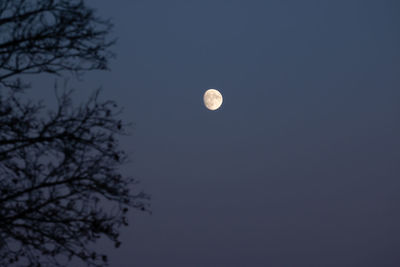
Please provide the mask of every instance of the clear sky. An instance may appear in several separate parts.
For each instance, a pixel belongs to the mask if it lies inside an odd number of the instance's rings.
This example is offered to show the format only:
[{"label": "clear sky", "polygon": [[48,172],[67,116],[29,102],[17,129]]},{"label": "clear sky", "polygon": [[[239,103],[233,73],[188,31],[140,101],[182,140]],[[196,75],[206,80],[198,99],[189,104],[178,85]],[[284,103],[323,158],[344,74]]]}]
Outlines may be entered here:
[{"label": "clear sky", "polygon": [[[111,65],[111,71],[88,73],[80,84],[82,95],[99,86],[103,87],[104,98],[112,98],[125,107],[123,118],[134,123],[133,135],[122,140],[123,147],[131,153],[131,162],[124,167],[124,172],[141,179],[141,187],[152,196],[152,215],[132,214],[129,227],[122,230],[122,246],[116,250],[108,242],[99,242],[101,249],[109,252],[112,267],[205,266],[250,266],[289,267],[331,266],[396,267],[400,266],[400,32],[400,1],[396,0],[180,0],[88,1],[103,16],[112,18],[115,25],[113,35],[119,39],[113,50],[118,55]],[[222,107],[214,112],[203,108],[202,95],[207,88],[219,89],[225,98]]]}]

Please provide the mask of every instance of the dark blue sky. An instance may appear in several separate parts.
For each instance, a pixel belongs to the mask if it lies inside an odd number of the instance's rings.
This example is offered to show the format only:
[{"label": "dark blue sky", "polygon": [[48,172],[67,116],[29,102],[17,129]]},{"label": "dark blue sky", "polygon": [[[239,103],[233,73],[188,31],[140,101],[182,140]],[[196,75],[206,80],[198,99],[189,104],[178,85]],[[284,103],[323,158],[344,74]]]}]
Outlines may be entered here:
[{"label": "dark blue sky", "polygon": [[[131,153],[132,162],[126,165],[124,171],[140,179],[142,188],[152,195],[153,215],[135,214],[130,219],[131,225],[122,232],[122,247],[115,251],[107,241],[98,245],[110,253],[111,267],[146,266],[227,266],[314,267],[329,266],[396,267],[400,266],[400,39],[400,2],[396,0],[302,0],[225,0],[178,1],[164,0],[89,1],[103,16],[112,18],[115,24],[114,34],[119,42],[113,49],[117,55],[109,72],[88,73],[79,85],[83,94],[102,85],[105,98],[112,98],[125,107],[123,118],[134,123],[133,135],[122,140],[123,147]],[[202,103],[202,95],[207,88],[217,88],[225,97],[221,109],[214,112],[206,110]]]}]

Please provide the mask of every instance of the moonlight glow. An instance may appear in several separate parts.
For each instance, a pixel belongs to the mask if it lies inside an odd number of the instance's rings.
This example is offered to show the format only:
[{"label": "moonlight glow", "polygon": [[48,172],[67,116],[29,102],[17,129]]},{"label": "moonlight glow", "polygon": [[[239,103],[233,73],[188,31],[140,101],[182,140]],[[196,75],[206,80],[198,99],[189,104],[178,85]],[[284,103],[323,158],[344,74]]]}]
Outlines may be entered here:
[{"label": "moonlight glow", "polygon": [[214,89],[208,89],[204,94],[203,101],[204,99],[204,105],[210,110],[215,110],[219,108],[222,104],[223,100],[223,98],[221,94],[218,90]]}]

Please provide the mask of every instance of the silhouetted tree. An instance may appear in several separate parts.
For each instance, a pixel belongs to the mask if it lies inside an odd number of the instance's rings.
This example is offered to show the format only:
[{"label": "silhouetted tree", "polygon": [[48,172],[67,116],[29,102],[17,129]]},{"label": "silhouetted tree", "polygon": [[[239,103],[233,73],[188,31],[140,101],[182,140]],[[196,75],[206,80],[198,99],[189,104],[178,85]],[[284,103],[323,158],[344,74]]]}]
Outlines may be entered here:
[{"label": "silhouetted tree", "polygon": [[126,215],[129,207],[147,210],[145,193],[131,193],[128,188],[136,181],[121,174],[118,168],[126,159],[124,152],[118,147],[117,136],[126,133],[125,126],[118,118],[120,111],[112,101],[99,101],[97,90],[83,105],[74,107],[71,101],[71,91],[65,91],[57,95],[57,109],[48,112],[42,104],[30,101],[24,94],[29,85],[20,78],[28,74],[48,73],[62,76],[66,70],[80,75],[85,70],[106,69],[110,55],[108,48],[113,43],[106,38],[111,26],[110,22],[96,17],[94,12],[82,0],[1,0],[0,5],[0,266],[66,266],[71,259],[78,258],[90,266],[102,266],[107,264],[107,256],[96,252],[89,246],[101,236],[108,236],[118,248],[120,242],[118,237],[119,226],[127,224]]}]

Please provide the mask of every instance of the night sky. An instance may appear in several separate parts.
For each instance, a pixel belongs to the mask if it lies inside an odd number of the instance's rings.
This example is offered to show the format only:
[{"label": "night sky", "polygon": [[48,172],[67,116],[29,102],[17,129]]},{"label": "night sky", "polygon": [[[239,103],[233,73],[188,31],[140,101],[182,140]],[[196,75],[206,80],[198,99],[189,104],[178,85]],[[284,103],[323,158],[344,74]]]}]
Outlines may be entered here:
[{"label": "night sky", "polygon": [[[121,146],[130,153],[131,160],[122,171],[141,180],[139,188],[150,194],[153,214],[131,213],[130,226],[122,230],[122,246],[118,250],[104,240],[96,245],[110,254],[111,267],[206,266],[246,266],[295,267],[326,266],[399,267],[400,261],[400,1],[396,0],[278,0],[180,0],[129,0],[111,1],[88,1],[104,17],[112,18],[115,25],[112,35],[119,40],[112,49],[117,55],[110,65],[111,71],[87,73],[81,82],[73,82],[82,97],[101,85],[104,99],[114,99],[124,108],[123,119],[133,123],[132,135],[121,139]],[[219,89],[225,99],[222,107],[215,111],[206,110],[202,101],[204,91],[210,88]],[[33,83],[35,87],[48,84],[44,79]]]}]

